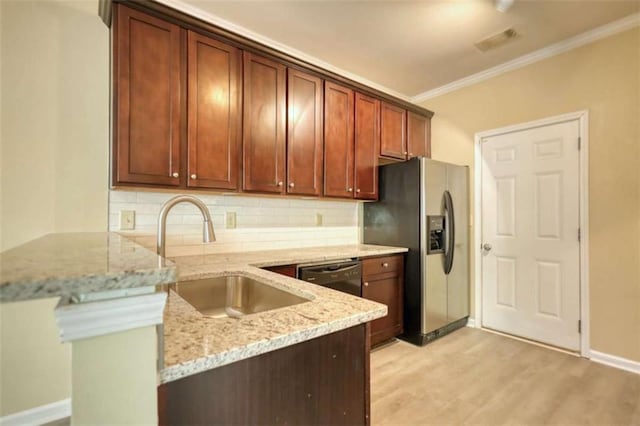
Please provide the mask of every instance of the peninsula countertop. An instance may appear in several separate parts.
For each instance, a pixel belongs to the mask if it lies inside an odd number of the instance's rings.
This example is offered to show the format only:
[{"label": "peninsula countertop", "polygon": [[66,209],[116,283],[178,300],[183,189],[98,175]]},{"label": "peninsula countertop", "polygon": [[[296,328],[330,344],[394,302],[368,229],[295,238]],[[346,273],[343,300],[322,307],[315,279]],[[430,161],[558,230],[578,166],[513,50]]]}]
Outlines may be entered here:
[{"label": "peninsula countertop", "polygon": [[164,358],[165,366],[160,372],[160,382],[165,383],[331,333],[382,317],[388,312],[385,305],[271,272],[259,267],[329,261],[342,259],[379,256],[407,252],[406,248],[365,245],[350,245],[346,246],[319,247],[178,257],[172,258],[178,269],[177,281],[184,281],[229,275],[240,275],[256,279],[312,300],[284,308],[252,314],[241,318],[215,318],[205,317],[176,293],[170,290],[165,310],[164,327]]},{"label": "peninsula countertop", "polygon": [[69,233],[49,234],[22,245],[0,253],[0,303],[54,297],[69,297],[99,292],[150,287],[175,281],[175,268],[170,262],[166,262],[166,266],[160,266],[159,255],[116,233],[101,232],[103,233]]}]

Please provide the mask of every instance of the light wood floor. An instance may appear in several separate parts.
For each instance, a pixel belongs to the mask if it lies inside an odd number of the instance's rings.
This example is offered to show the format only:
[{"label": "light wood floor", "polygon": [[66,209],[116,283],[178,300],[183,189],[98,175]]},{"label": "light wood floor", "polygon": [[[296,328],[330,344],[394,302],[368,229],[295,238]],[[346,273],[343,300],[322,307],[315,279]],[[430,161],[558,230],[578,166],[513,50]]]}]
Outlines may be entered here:
[{"label": "light wood floor", "polygon": [[373,351],[371,357],[371,385],[372,425],[571,425],[640,425],[640,375],[634,374],[595,363],[584,359],[477,329],[463,328],[424,347],[419,347],[400,341]]}]

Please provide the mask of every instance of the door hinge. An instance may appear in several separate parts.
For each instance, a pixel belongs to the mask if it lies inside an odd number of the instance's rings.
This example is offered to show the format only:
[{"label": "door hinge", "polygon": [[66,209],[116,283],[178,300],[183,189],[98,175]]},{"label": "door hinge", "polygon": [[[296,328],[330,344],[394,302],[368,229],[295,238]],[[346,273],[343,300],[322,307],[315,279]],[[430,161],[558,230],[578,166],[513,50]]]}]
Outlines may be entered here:
[{"label": "door hinge", "polygon": [[581,148],[581,137],[578,137],[578,150],[582,149]]},{"label": "door hinge", "polygon": [[581,333],[582,329],[581,324],[581,320],[579,320],[578,323],[578,333]]},{"label": "door hinge", "polygon": [[577,236],[578,238],[578,242],[581,242],[581,230],[582,229],[578,228]]}]

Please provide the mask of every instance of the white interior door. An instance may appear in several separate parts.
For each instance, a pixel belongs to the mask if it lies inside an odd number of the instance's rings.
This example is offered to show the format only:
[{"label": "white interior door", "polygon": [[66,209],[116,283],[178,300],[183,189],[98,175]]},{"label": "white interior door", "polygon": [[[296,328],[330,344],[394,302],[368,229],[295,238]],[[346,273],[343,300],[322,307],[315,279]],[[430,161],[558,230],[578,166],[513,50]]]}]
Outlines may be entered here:
[{"label": "white interior door", "polygon": [[482,139],[482,274],[482,326],[572,350],[580,350],[579,322],[580,316],[580,266],[578,230],[579,226],[579,122],[575,120]]}]

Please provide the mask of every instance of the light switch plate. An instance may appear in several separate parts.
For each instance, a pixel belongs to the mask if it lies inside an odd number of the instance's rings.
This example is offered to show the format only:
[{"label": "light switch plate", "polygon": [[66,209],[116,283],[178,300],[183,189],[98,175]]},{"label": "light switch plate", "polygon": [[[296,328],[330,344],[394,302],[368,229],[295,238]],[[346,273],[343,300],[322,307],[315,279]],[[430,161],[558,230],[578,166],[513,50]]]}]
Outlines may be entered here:
[{"label": "light switch plate", "polygon": [[232,229],[236,228],[236,213],[234,212],[226,212],[225,215],[225,227],[228,229]]},{"label": "light switch plate", "polygon": [[322,226],[323,222],[323,218],[322,214],[318,213],[316,215],[316,226]]},{"label": "light switch plate", "polygon": [[131,230],[135,229],[135,210],[121,210],[120,213],[120,230]]}]

